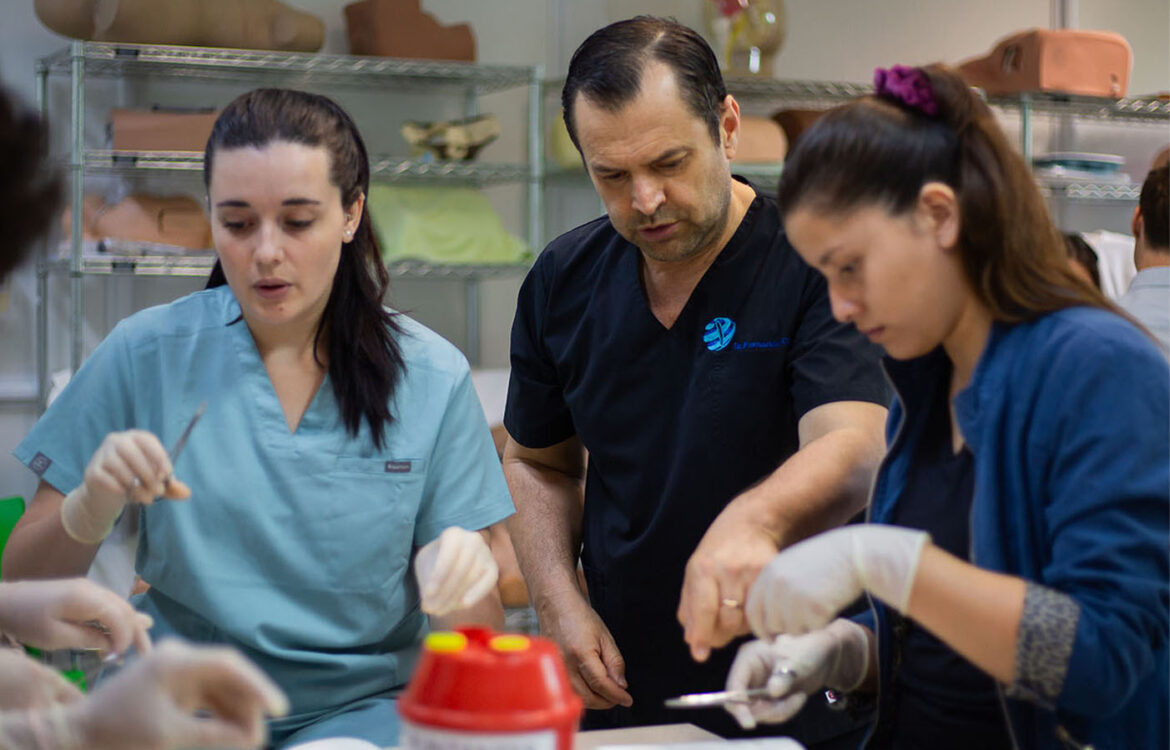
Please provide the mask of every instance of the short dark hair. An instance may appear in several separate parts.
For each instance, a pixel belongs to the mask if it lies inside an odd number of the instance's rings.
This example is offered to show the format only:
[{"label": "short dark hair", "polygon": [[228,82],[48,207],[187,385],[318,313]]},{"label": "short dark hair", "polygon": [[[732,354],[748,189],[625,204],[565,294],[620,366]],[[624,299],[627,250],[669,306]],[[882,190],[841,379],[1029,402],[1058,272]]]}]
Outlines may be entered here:
[{"label": "short dark hair", "polygon": [[[368,424],[375,447],[385,446],[385,427],[394,420],[389,407],[407,363],[396,338],[403,330],[383,304],[389,281],[369,215],[369,206],[364,204],[355,237],[344,243],[327,305],[315,331],[314,356],[322,333],[327,328],[328,370],[343,421],[351,437],[358,437],[363,420]],[[326,97],[295,89],[255,89],[236,98],[221,112],[214,125],[204,153],[204,183],[209,188],[215,160],[221,150],[265,146],[278,140],[326,149],[329,158],[331,183],[339,188],[344,209],[368,192],[370,178],[368,152],[353,120],[338,104]],[[206,285],[210,288],[228,283],[218,260]]]},{"label": "short dark hair", "polygon": [[573,53],[562,93],[563,116],[569,136],[580,152],[574,120],[574,106],[579,92],[591,102],[609,111],[617,111],[636,97],[640,89],[642,75],[647,63],[655,61],[665,64],[673,72],[678,89],[690,110],[705,123],[714,141],[720,143],[719,116],[727,91],[715,54],[700,34],[672,19],[647,16],[638,17],[613,23],[592,33]]},{"label": "short dark hair", "polygon": [[0,252],[0,281],[22,263],[31,252],[36,240],[45,232],[60,208],[63,196],[63,188],[58,169],[50,164],[48,158],[49,145],[47,129],[36,114],[23,106],[6,91],[0,89],[0,225],[4,232],[3,248]]},{"label": "short dark hair", "polygon": [[1097,253],[1079,233],[1071,232],[1065,232],[1063,234],[1069,258],[1075,260],[1083,266],[1089,274],[1095,287],[1101,288],[1099,265],[1099,259]]},{"label": "short dark hair", "polygon": [[1170,166],[1163,166],[1149,172],[1142,186],[1139,201],[1143,227],[1143,232],[1147,245],[1152,248],[1163,251],[1170,251]]}]

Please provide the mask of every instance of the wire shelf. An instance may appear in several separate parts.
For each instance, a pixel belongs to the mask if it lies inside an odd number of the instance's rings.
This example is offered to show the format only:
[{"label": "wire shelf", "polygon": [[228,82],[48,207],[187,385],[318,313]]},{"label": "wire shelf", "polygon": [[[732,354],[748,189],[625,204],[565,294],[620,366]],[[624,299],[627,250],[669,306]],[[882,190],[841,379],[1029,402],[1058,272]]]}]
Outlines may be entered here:
[{"label": "wire shelf", "polygon": [[1041,190],[1046,196],[1058,199],[1075,201],[1114,202],[1136,202],[1140,198],[1141,185],[1134,183],[1096,183],[1065,181],[1042,181],[1040,183]]},{"label": "wire shelf", "polygon": [[470,89],[482,93],[529,85],[538,82],[538,66],[484,65],[460,62],[199,47],[78,42],[73,46],[42,59],[38,68],[52,74],[70,74],[73,55],[83,59],[86,76],[110,78],[159,74],[174,77],[221,79],[246,79],[253,83],[273,78],[287,83],[290,78],[335,86],[369,87],[374,84],[399,90]]},{"label": "wire shelf", "polygon": [[[433,181],[484,184],[525,181],[531,177],[527,165],[521,164],[466,161],[433,161],[374,156],[370,163],[371,176],[377,180],[389,182],[410,181]],[[203,168],[203,153],[197,152],[88,150],[85,154],[85,166],[88,171],[124,172],[143,170],[156,170],[190,172],[201,172]]]},{"label": "wire shelf", "polygon": [[[84,255],[81,260],[81,274],[102,276],[115,275],[125,275],[159,277],[175,277],[208,276],[217,257],[212,253],[194,251],[189,254],[160,255],[154,254],[114,254]],[[68,258],[54,262],[52,269],[67,271],[71,268]]]},{"label": "wire shelf", "polygon": [[[87,254],[82,257],[81,274],[87,276],[125,275],[151,277],[173,277],[208,276],[217,258],[213,252],[193,251],[186,254],[129,253]],[[528,263],[482,265],[468,264],[438,264],[417,260],[404,260],[387,262],[387,270],[395,278],[463,280],[523,275],[530,268]],[[70,270],[69,259],[64,258],[51,262],[50,269],[59,272],[66,272]]]},{"label": "wire shelf", "polygon": [[1047,92],[1035,92],[1008,96],[994,96],[988,98],[988,103],[1005,110],[1021,110],[1029,107],[1034,114],[1062,115],[1138,123],[1163,123],[1170,120],[1170,100],[1153,97],[1138,97],[1119,99],[1070,95]]},{"label": "wire shelf", "polygon": [[526,274],[530,267],[530,262],[506,264],[477,265],[473,264],[436,264],[419,260],[403,259],[387,262],[387,268],[392,277],[412,279],[443,279],[460,280],[511,277]]},{"label": "wire shelf", "polygon": [[[778,106],[790,107],[797,105],[813,109],[825,109],[872,92],[872,86],[868,84],[826,81],[806,81],[747,76],[727,76],[724,80],[728,92],[741,101],[771,99]],[[544,80],[545,95],[555,95],[559,98],[566,79],[562,77]]]},{"label": "wire shelf", "polygon": [[371,176],[381,181],[428,181],[435,180],[451,182],[468,182],[478,184],[520,182],[528,179],[532,176],[527,165],[521,164],[458,161],[443,161],[405,160],[397,158],[371,160]]},{"label": "wire shelf", "polygon": [[827,108],[873,92],[872,86],[867,84],[825,81],[804,81],[741,76],[732,76],[725,79],[726,89],[738,99],[774,99],[778,105],[790,106],[795,103],[802,103],[812,108]]},{"label": "wire shelf", "polygon": [[87,171],[127,172],[141,170],[188,171],[202,172],[203,167],[203,153],[194,151],[179,151],[175,152],[155,151],[87,150],[84,154],[84,166]]}]

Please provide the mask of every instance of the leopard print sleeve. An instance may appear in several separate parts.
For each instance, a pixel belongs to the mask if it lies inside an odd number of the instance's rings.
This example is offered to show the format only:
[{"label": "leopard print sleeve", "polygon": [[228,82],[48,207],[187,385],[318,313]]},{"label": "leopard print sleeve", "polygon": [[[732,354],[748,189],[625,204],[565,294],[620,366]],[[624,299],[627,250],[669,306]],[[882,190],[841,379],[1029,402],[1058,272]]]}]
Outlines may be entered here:
[{"label": "leopard print sleeve", "polygon": [[1008,696],[1027,700],[1047,709],[1053,709],[1062,690],[1074,644],[1076,629],[1080,614],[1080,606],[1074,599],[1060,592],[1029,582],[1026,590],[1023,612],[1019,628],[1016,658],[1016,680],[1005,689]]}]

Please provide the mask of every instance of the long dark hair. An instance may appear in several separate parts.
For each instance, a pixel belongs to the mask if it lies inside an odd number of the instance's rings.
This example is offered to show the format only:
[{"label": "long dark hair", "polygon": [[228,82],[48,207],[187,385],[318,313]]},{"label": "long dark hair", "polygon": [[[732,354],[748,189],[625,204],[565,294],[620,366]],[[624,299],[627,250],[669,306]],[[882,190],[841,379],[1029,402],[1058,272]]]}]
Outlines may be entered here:
[{"label": "long dark hair", "polygon": [[[358,436],[363,418],[368,423],[375,447],[383,447],[386,427],[393,420],[389,405],[406,364],[395,336],[403,333],[394,316],[382,303],[390,281],[370,221],[368,207],[364,206],[354,239],[344,244],[329,298],[314,336],[314,358],[323,332],[327,332],[328,371],[348,434]],[[340,189],[342,204],[346,209],[369,189],[369,162],[365,145],[353,121],[336,103],[324,96],[288,89],[256,89],[235,99],[225,108],[216,121],[206,147],[203,172],[205,187],[209,187],[213,163],[218,149],[258,147],[277,141],[325,147],[330,161],[330,182]],[[221,265],[217,262],[207,283],[207,289],[227,284]]]},{"label": "long dark hair", "polygon": [[1070,271],[1063,237],[1051,220],[1043,198],[1026,163],[1005,136],[987,105],[954,71],[940,64],[919,68],[928,80],[939,112],[931,116],[888,96],[867,96],[831,110],[806,131],[786,161],[777,194],[783,216],[802,206],[833,215],[872,205],[883,207],[892,215],[901,215],[915,207],[922,186],[931,180],[946,183],[956,192],[961,217],[958,250],[967,280],[995,320],[1008,323],[1030,320],[1046,313],[1073,306],[1093,306],[1125,315],[1099,290]]},{"label": "long dark hair", "polygon": [[31,254],[37,240],[49,228],[61,205],[63,190],[59,169],[50,161],[48,130],[36,113],[20,104],[8,91],[0,88],[0,225],[4,232],[4,247],[0,249],[0,282]]}]

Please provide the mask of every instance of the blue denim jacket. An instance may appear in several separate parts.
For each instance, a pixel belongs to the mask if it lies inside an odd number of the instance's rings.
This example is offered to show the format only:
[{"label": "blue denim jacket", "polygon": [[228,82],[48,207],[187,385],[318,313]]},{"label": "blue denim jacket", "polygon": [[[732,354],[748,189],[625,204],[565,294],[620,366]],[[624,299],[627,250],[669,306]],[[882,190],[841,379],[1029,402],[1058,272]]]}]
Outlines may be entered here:
[{"label": "blue denim jacket", "polygon": [[[1151,341],[1121,316],[1084,307],[1055,312],[1021,325],[995,324],[969,385],[955,399],[956,418],[975,459],[975,488],[971,514],[971,561],[980,567],[1021,577],[1029,582],[1019,634],[1016,682],[1002,687],[1001,697],[1016,747],[1061,750],[1091,744],[1095,750],[1167,747],[1170,704],[1167,641],[1170,609],[1170,369]],[[948,387],[949,365],[941,349],[919,359],[884,363],[897,393],[887,424],[889,452],[878,474],[871,500],[870,521],[889,524],[902,490],[935,388]],[[892,684],[891,613],[875,600],[881,687]],[[880,736],[891,697],[887,689],[879,696],[879,721],[872,737]]]}]

